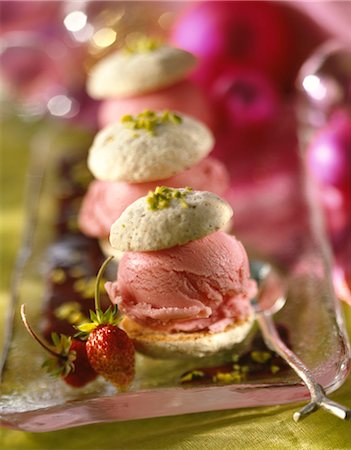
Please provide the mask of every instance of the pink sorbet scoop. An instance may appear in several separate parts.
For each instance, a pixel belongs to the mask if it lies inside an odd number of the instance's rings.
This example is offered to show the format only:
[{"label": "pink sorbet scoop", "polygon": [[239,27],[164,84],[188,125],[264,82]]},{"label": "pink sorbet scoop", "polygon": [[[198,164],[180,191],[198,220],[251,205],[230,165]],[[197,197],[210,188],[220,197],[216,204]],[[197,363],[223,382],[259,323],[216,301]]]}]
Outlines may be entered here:
[{"label": "pink sorbet scoop", "polygon": [[211,128],[213,128],[215,123],[210,102],[199,87],[188,80],[185,80],[175,85],[149,94],[126,98],[113,98],[102,101],[99,107],[98,118],[100,127],[103,128],[112,123],[119,121],[121,117],[127,114],[135,115],[146,109],[155,111],[170,110],[180,112],[196,118]]},{"label": "pink sorbet scoop", "polygon": [[224,330],[227,326],[245,319],[251,314],[250,300],[256,293],[256,283],[250,278],[248,258],[243,246],[237,239],[223,232],[219,231],[203,238],[184,245],[165,250],[149,252],[126,252],[119,263],[117,282],[106,283],[106,288],[112,302],[118,304],[121,312],[140,324],[156,330],[171,332],[184,331],[189,332],[203,330],[218,332]]},{"label": "pink sorbet scoop", "polygon": [[229,187],[229,175],[224,165],[217,159],[208,157],[193,167],[169,178],[153,182],[133,184],[122,182],[115,182],[95,180],[91,183],[87,192],[83,200],[78,219],[80,229],[88,236],[103,238],[109,236],[111,226],[119,217],[124,210],[128,206],[140,197],[147,195],[150,190],[154,191],[157,186],[163,185],[176,188],[188,186],[198,190],[204,190],[213,192],[218,195],[223,195]]}]

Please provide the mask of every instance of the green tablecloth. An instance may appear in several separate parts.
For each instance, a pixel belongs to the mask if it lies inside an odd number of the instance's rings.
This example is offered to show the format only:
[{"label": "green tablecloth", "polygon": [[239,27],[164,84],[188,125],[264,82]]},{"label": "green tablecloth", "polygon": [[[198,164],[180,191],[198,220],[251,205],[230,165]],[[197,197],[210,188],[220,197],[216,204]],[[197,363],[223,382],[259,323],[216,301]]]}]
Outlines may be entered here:
[{"label": "green tablecloth", "polygon": [[[351,448],[351,421],[344,422],[321,410],[297,424],[291,418],[298,405],[278,406],[193,414],[189,415],[104,424],[98,424],[54,432],[40,433],[23,432],[5,429],[0,429],[0,448],[16,450],[35,449],[49,450],[72,449],[92,450],[115,449],[221,449],[247,449],[256,448],[279,449],[344,449]],[[27,165],[30,137],[40,125],[22,124],[12,120],[5,120],[1,126],[1,182],[0,186],[1,208],[0,240],[1,250],[0,316],[1,344],[3,340],[3,328],[6,308],[9,298],[10,275],[20,240],[23,221],[23,200],[24,178]],[[345,383],[331,398],[351,407],[351,375]],[[345,306],[344,311],[350,336],[351,334],[351,307]]]}]

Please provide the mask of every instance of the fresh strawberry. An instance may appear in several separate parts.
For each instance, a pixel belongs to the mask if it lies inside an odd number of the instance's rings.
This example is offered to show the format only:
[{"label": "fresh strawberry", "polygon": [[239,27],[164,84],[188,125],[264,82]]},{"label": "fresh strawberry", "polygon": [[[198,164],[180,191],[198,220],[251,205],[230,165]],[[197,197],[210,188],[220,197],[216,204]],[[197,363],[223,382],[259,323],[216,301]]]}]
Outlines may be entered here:
[{"label": "fresh strawberry", "polygon": [[52,333],[52,337],[53,345],[51,345],[38,336],[33,330],[26,319],[24,305],[21,306],[21,316],[27,330],[36,341],[46,350],[50,353],[53,357],[45,361],[43,365],[52,375],[61,377],[68,384],[73,387],[82,387],[95,379],[98,375],[89,362],[85,342],[79,339],[72,338],[63,334]]},{"label": "fresh strawberry", "polygon": [[135,352],[133,343],[126,333],[115,325],[107,324],[105,325],[101,324],[94,329],[90,334],[87,343],[87,353],[90,363],[97,373],[101,375],[115,386],[122,390],[127,389],[134,377]]},{"label": "fresh strawberry", "polygon": [[132,341],[124,331],[117,326],[120,321],[117,305],[112,310],[110,306],[104,313],[100,308],[99,301],[99,292],[100,280],[105,268],[112,258],[110,256],[101,267],[96,279],[95,300],[95,312],[91,311],[90,316],[91,321],[82,324],[77,327],[81,333],[88,335],[86,346],[89,362],[96,372],[121,390],[126,390],[134,378],[135,370],[135,349]]},{"label": "fresh strawberry", "polygon": [[88,359],[86,346],[86,342],[79,339],[72,338],[71,342],[69,354],[75,353],[75,358],[73,362],[74,368],[63,378],[66,383],[74,387],[82,387],[97,378],[97,373],[90,364]]}]

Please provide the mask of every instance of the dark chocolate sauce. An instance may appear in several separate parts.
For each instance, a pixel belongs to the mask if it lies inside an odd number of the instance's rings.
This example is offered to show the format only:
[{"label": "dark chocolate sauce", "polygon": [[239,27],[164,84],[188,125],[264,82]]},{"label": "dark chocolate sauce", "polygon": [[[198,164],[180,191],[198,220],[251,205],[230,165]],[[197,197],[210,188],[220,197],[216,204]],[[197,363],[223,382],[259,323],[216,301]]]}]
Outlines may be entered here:
[{"label": "dark chocolate sauce", "polygon": [[[50,340],[52,332],[62,333],[68,335],[74,335],[77,331],[75,325],[84,317],[89,317],[89,310],[94,310],[94,292],[95,278],[99,269],[105,258],[101,251],[97,240],[87,237],[80,232],[77,225],[77,218],[81,200],[91,178],[87,172],[85,160],[76,158],[66,158],[61,161],[58,170],[58,183],[55,200],[58,206],[58,211],[55,223],[55,238],[48,248],[45,262],[46,268],[42,331],[44,337]],[[101,305],[104,310],[110,303],[106,293],[102,289],[101,296]]]},{"label": "dark chocolate sauce", "polygon": [[[190,385],[227,384],[244,383],[281,374],[291,370],[288,364],[274,352],[271,351],[265,344],[260,332],[257,332],[252,342],[250,350],[241,355],[237,355],[233,354],[232,360],[220,366],[200,367],[184,373],[180,379],[182,385]],[[291,348],[289,340],[288,331],[284,326],[278,324],[277,328],[281,338],[287,346]]]}]

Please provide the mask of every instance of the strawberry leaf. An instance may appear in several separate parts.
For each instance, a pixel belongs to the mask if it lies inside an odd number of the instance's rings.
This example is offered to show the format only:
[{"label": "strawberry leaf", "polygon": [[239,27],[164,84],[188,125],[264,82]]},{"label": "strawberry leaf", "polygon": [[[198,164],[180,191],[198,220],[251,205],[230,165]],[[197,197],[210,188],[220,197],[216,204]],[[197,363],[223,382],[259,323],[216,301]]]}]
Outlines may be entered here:
[{"label": "strawberry leaf", "polygon": [[60,339],[58,333],[54,332],[52,332],[51,337],[52,341],[54,345],[54,346],[58,348],[60,344]]},{"label": "strawberry leaf", "polygon": [[78,330],[84,333],[89,333],[94,330],[97,326],[97,324],[92,322],[87,322],[82,324],[81,324],[78,326],[77,327]]},{"label": "strawberry leaf", "polygon": [[98,322],[97,314],[92,310],[90,310],[90,320],[95,323],[99,323]]}]

